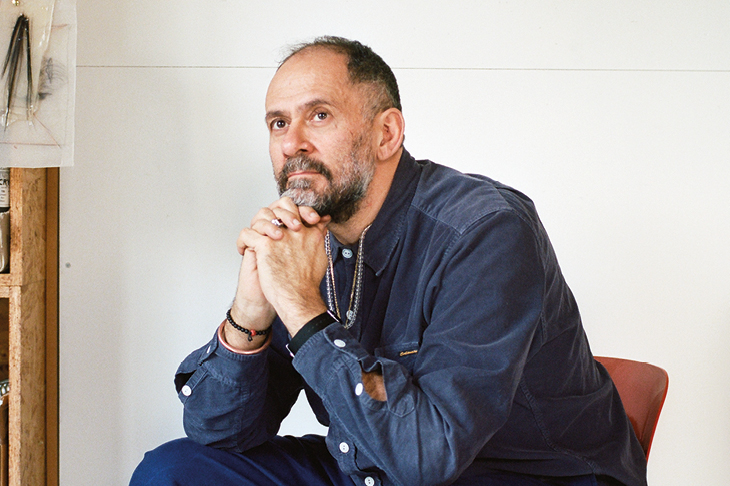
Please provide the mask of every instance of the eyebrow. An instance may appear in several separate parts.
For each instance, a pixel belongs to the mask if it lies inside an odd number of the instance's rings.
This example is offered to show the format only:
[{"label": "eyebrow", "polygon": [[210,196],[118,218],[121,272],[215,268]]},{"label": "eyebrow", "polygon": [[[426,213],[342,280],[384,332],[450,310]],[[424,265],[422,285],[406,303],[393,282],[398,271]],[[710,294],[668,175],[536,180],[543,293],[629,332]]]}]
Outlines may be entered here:
[{"label": "eyebrow", "polygon": [[[305,103],[298,108],[303,111],[306,111],[318,105],[323,105],[332,106],[332,103],[322,98],[316,98]],[[265,118],[267,120],[274,118],[282,117],[286,116],[286,112],[279,110],[273,110],[267,112]]]}]

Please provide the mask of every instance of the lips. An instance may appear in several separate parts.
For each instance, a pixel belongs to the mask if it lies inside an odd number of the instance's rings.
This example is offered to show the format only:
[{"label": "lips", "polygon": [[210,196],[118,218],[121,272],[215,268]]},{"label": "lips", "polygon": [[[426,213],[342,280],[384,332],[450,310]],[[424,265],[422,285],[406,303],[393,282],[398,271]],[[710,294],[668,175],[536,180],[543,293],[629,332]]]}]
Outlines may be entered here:
[{"label": "lips", "polygon": [[276,176],[279,193],[282,194],[289,189],[293,188],[300,189],[309,189],[315,182],[316,176],[320,175],[332,184],[332,174],[326,166],[318,160],[303,155],[299,155],[289,158],[286,162],[280,173]]},{"label": "lips", "polygon": [[289,178],[299,176],[320,174],[327,178],[331,178],[331,174],[327,167],[320,161],[305,155],[298,155],[287,160],[282,170],[282,176]]},{"label": "lips", "polygon": [[322,175],[320,172],[312,170],[310,171],[301,170],[299,171],[295,171],[288,174],[288,178],[290,178],[300,176]]}]

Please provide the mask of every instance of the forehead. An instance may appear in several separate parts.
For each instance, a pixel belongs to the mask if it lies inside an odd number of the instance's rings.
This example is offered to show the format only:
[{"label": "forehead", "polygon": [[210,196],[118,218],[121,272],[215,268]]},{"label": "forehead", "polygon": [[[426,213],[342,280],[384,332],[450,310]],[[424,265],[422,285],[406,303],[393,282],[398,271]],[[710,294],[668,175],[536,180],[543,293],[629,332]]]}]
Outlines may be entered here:
[{"label": "forehead", "polygon": [[350,81],[347,69],[347,56],[327,49],[317,48],[310,48],[295,55],[282,64],[271,81],[266,97],[266,111],[290,111],[305,105],[313,100],[321,100],[334,105],[348,105],[354,102],[361,102],[361,90],[357,89]]}]

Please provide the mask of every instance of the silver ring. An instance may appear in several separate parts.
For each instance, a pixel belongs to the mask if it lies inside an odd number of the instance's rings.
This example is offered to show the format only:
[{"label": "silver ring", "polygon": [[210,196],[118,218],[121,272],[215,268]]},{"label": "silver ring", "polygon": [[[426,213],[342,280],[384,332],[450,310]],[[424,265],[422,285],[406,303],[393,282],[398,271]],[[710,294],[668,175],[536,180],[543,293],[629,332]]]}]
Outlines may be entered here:
[{"label": "silver ring", "polygon": [[277,227],[285,227],[285,225],[283,221],[279,218],[275,218],[271,220],[271,223]]}]

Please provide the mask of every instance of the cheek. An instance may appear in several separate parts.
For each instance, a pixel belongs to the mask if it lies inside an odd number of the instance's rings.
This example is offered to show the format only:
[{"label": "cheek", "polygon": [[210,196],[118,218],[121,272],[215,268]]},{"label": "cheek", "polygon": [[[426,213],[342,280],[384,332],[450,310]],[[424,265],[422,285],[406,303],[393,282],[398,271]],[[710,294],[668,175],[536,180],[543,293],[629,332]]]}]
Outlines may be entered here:
[{"label": "cheek", "polygon": [[276,150],[274,146],[270,143],[269,150],[269,154],[273,169],[275,174],[279,174],[283,168],[286,161],[281,152]]},{"label": "cheek", "polygon": [[326,160],[336,163],[341,162],[343,158],[349,157],[352,150],[352,145],[353,141],[348,133],[340,133],[336,134],[332,134],[332,136],[320,139],[316,146],[318,150]]},{"label": "cheek", "polygon": [[270,156],[273,160],[275,156],[275,155],[279,149],[279,145],[274,138],[270,136],[269,141],[268,147]]}]

